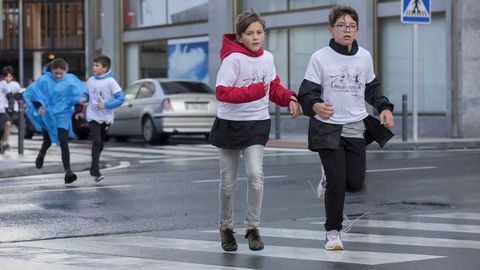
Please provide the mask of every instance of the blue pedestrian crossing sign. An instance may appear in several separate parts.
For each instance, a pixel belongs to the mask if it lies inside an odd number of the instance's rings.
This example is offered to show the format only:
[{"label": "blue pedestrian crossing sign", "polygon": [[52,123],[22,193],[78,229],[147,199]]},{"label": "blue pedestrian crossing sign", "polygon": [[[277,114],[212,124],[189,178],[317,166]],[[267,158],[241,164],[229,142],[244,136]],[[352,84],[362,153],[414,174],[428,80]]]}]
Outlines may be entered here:
[{"label": "blue pedestrian crossing sign", "polygon": [[423,24],[427,24],[431,22],[431,11],[430,0],[402,0],[401,22],[404,23]]}]

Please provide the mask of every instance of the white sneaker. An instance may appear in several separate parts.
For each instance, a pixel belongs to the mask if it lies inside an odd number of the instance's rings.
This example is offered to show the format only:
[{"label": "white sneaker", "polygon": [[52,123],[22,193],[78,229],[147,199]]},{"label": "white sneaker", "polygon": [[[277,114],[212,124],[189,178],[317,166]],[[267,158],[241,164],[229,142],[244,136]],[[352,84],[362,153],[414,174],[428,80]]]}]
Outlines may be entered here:
[{"label": "white sneaker", "polygon": [[324,171],[322,167],[322,174],[321,179],[318,185],[317,186],[317,197],[320,199],[324,199],[326,190],[327,182],[326,176]]},{"label": "white sneaker", "polygon": [[336,230],[331,230],[326,233],[326,240],[325,249],[328,250],[342,250],[344,249],[342,241],[341,242],[340,232]]}]

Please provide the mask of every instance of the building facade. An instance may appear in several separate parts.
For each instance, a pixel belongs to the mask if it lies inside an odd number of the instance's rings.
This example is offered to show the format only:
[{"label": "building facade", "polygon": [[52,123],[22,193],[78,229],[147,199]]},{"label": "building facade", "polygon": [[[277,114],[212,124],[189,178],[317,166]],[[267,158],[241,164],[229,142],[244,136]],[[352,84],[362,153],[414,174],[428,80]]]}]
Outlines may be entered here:
[{"label": "building facade", "polygon": [[30,81],[40,76],[44,65],[56,57],[62,57],[69,63],[70,71],[81,78],[85,77],[85,71],[84,6],[84,0],[59,0],[53,1],[31,0],[22,0],[23,13],[20,15],[20,0],[1,0],[2,13],[0,43],[0,67],[8,65],[14,66],[19,80],[19,57],[21,48],[20,43],[20,19],[23,19],[23,62],[24,74],[22,85],[26,85]]},{"label": "building facade", "polygon": [[[252,8],[261,13],[267,24],[266,49],[273,53],[277,70],[285,86],[297,91],[312,53],[328,44],[330,37],[327,27],[328,14],[332,6],[337,4],[350,5],[356,9],[360,18],[358,41],[360,45],[370,51],[374,58],[376,75],[382,83],[384,92],[395,105],[396,126],[393,131],[398,135],[402,135],[402,96],[406,94],[408,102],[407,128],[409,137],[412,138],[412,105],[413,25],[400,23],[401,0],[271,0],[267,1],[245,0],[139,0],[23,1],[34,3],[52,2],[69,4],[80,2],[85,10],[85,24],[82,30],[70,28],[63,30],[64,21],[49,23],[49,27],[34,31],[41,36],[51,33],[82,33],[84,48],[65,48],[70,52],[84,53],[87,74],[94,54],[104,53],[111,57],[114,76],[125,86],[137,79],[151,77],[187,78],[203,80],[213,87],[220,64],[219,53],[223,34],[233,32],[235,17],[246,9]],[[480,63],[474,44],[480,38],[480,7],[475,0],[430,0],[432,15],[431,24],[418,25],[418,56],[415,60],[417,64],[418,93],[416,100],[418,112],[418,137],[480,137],[480,112],[477,108],[480,103],[480,92],[477,86]],[[281,133],[293,133],[306,134],[308,122],[306,118],[290,120],[285,109],[281,109]],[[41,51],[44,58],[47,49],[35,47],[30,54],[33,60],[35,51]],[[57,43],[46,43],[50,49],[54,51],[58,49]],[[0,58],[7,54],[5,44],[2,43]],[[4,0],[4,10],[6,3],[19,2]],[[65,46],[70,46],[75,43],[67,42]],[[276,110],[272,105],[272,114]]]}]

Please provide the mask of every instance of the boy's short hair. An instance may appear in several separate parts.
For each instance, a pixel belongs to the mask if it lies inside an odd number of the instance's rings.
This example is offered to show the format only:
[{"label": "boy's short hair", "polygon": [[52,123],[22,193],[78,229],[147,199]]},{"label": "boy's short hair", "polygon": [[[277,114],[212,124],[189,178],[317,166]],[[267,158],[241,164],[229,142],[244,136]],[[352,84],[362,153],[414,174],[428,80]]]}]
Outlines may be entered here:
[{"label": "boy's short hair", "polygon": [[111,65],[111,61],[109,57],[105,55],[97,55],[99,56],[94,57],[93,62],[95,63],[99,63],[103,66],[108,68],[106,69],[109,70]]},{"label": "boy's short hair", "polygon": [[8,74],[12,74],[10,75],[14,76],[14,70],[12,66],[5,66],[4,68],[3,66],[2,73],[2,74],[4,77],[8,75]]},{"label": "boy's short hair", "polygon": [[252,9],[245,11],[236,17],[236,34],[240,36],[242,35],[251,24],[255,22],[260,22],[262,25],[264,30],[265,28],[265,21],[261,18],[260,14],[256,12]]},{"label": "boy's short hair", "polygon": [[359,19],[358,15],[355,9],[349,6],[346,6],[338,5],[333,7],[329,15],[329,25],[333,27],[338,19],[339,18],[348,15],[356,22],[358,29]]}]

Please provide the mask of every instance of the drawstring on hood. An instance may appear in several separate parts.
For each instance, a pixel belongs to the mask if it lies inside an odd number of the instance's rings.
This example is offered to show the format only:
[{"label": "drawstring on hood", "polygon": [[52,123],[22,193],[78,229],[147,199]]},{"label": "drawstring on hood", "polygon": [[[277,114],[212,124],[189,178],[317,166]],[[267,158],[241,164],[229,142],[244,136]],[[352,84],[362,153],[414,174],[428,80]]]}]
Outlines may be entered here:
[{"label": "drawstring on hood", "polygon": [[233,53],[241,53],[247,55],[247,56],[256,57],[262,56],[264,52],[264,48],[261,48],[256,52],[255,53],[249,50],[240,43],[238,41],[235,34],[224,34],[223,36],[222,43],[222,47],[220,51],[220,57],[222,62],[228,56]]}]

